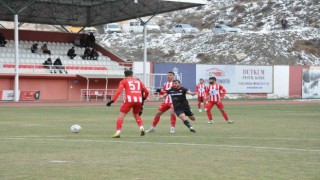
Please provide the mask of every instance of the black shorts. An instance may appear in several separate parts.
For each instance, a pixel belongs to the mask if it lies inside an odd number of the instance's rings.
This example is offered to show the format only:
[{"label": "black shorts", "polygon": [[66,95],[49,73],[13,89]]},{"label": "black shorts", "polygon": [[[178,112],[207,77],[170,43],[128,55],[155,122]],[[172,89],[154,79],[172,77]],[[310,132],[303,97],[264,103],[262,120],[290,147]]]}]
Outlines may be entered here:
[{"label": "black shorts", "polygon": [[194,115],[191,110],[190,108],[182,108],[184,109],[180,108],[176,108],[178,109],[174,109],[175,114],[178,116],[184,113],[186,116],[193,116]]}]

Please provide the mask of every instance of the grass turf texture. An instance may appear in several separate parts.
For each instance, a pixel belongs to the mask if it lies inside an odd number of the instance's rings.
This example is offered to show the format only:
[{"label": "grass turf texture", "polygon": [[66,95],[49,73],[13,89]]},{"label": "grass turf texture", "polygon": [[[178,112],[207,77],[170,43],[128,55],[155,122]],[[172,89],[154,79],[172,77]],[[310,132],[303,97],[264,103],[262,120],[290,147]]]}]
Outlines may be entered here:
[{"label": "grass turf texture", "polygon": [[[139,128],[130,114],[126,117],[120,139],[112,139],[119,106],[102,107],[0,107],[0,179],[320,179],[320,116],[319,105],[311,105],[301,104],[297,105],[226,105],[225,109],[235,124],[227,124],[215,107],[213,111],[215,125],[206,124],[207,120],[205,112],[199,113],[194,109],[197,120],[191,123],[198,132],[194,134],[188,131],[181,121],[177,120],[176,134],[169,134],[170,125],[168,113],[164,114],[154,133],[147,133],[145,137],[140,137]],[[145,129],[149,128],[156,110],[157,106],[147,105],[143,114]],[[70,128],[72,124],[79,124],[82,128],[81,132],[77,134],[71,133]]]}]

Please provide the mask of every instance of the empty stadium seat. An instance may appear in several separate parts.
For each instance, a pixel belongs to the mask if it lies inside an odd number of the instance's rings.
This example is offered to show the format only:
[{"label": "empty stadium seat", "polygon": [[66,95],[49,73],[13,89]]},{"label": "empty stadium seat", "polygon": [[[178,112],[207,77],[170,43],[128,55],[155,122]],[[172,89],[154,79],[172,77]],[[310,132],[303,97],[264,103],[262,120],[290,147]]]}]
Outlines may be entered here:
[{"label": "empty stadium seat", "polygon": [[[72,69],[71,73],[85,73],[83,74],[94,73],[98,74],[101,73],[108,73],[110,74],[118,72],[114,70],[108,71],[105,70],[110,69],[124,69],[116,63],[112,61],[109,57],[103,56],[101,52],[98,51],[99,56],[98,61],[86,60],[82,60],[81,56],[83,56],[84,48],[75,47],[76,53],[77,55],[72,61],[67,55],[68,50],[74,45],[70,43],[44,42],[34,41],[19,41],[19,57],[21,68],[23,69],[22,72],[31,73],[51,73],[45,69],[44,70],[42,63],[50,57],[51,57],[53,63],[58,56],[62,61],[63,65],[67,66],[68,70]],[[4,48],[0,48],[0,63],[6,63],[9,65],[5,68],[14,68],[15,58],[15,45],[13,40],[9,40],[8,45]],[[39,53],[31,53],[30,47],[35,43],[39,44],[38,48],[40,49],[43,44],[48,44],[49,48],[53,55],[44,54],[40,51]],[[10,72],[13,70],[7,70]]]}]

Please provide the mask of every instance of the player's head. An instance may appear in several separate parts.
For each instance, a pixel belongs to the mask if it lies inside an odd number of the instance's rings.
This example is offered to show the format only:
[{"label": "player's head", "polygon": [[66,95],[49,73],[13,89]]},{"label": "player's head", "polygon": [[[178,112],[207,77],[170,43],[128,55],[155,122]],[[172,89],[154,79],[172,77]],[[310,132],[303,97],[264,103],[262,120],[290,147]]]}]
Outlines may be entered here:
[{"label": "player's head", "polygon": [[210,77],[209,80],[209,84],[214,84],[216,82],[216,78],[214,77]]},{"label": "player's head", "polygon": [[200,84],[203,84],[204,83],[204,79],[200,78],[199,80]]},{"label": "player's head", "polygon": [[133,71],[131,70],[125,70],[124,73],[125,77],[132,77],[133,75]]},{"label": "player's head", "polygon": [[175,88],[179,88],[180,86],[180,81],[178,80],[173,80],[173,82],[172,87]]},{"label": "player's head", "polygon": [[175,74],[175,73],[170,71],[170,72],[167,73],[167,80],[171,82],[172,81],[174,80]]}]

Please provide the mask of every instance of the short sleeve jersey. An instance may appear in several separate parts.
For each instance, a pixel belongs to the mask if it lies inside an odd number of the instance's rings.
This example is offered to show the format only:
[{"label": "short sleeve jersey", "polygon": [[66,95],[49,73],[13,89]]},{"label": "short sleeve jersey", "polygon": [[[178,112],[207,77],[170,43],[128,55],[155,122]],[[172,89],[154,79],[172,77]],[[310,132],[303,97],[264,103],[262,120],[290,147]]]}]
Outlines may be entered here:
[{"label": "short sleeve jersey", "polygon": [[121,81],[120,80],[119,86],[112,100],[115,101],[119,96],[123,89],[125,89],[125,102],[138,102],[142,103],[142,90],[144,93],[144,98],[146,98],[147,97],[149,93],[144,84],[136,78],[129,77],[127,78],[126,78]]},{"label": "short sleeve jersey", "polygon": [[206,92],[207,88],[205,84],[199,84],[201,83],[197,84],[195,88],[195,92],[197,93],[198,97],[204,97],[205,99],[206,95]]},{"label": "short sleeve jersey", "polygon": [[181,108],[190,108],[190,107],[186,98],[186,94],[188,90],[189,89],[187,89],[183,87],[178,88],[180,89],[172,88],[166,91],[167,94],[171,96],[172,101],[174,108],[174,109]]}]

